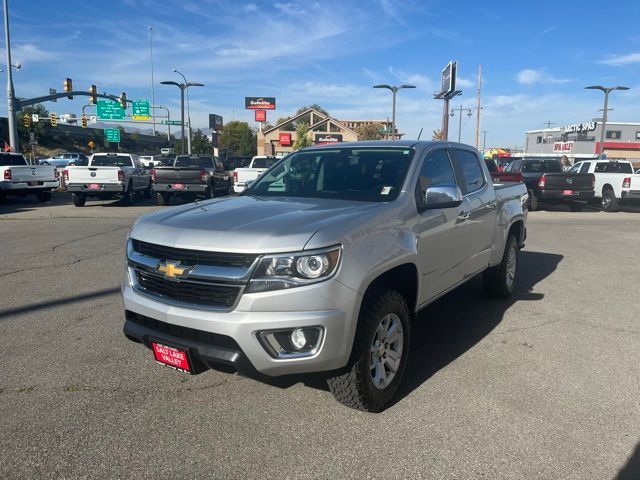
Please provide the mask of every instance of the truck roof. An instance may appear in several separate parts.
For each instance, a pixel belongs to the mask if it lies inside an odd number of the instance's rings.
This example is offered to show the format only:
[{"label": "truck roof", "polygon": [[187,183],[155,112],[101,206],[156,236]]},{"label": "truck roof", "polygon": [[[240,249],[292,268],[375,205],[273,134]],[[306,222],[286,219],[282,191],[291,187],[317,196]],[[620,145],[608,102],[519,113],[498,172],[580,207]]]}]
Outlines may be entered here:
[{"label": "truck roof", "polygon": [[357,147],[388,147],[413,148],[418,146],[425,147],[433,145],[469,147],[474,148],[469,145],[456,142],[448,141],[397,140],[397,141],[388,140],[368,140],[366,141],[344,142],[328,144],[315,145],[304,149],[314,149],[344,147],[350,148]]}]

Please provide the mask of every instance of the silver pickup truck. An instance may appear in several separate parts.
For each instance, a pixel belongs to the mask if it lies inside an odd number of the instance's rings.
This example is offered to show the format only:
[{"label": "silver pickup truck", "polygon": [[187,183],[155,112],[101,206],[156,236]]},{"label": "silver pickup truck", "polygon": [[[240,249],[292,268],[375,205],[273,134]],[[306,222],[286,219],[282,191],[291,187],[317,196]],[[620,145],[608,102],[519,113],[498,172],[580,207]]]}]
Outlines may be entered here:
[{"label": "silver pickup truck", "polygon": [[445,142],[398,141],[394,142],[360,142],[303,149],[276,163],[241,195],[170,208],[141,217],[132,227],[126,242],[126,264],[122,290],[125,312],[124,335],[151,348],[158,362],[191,374],[221,365],[268,376],[326,371],[330,390],[341,403],[364,411],[380,411],[391,400],[403,376],[411,338],[411,322],[419,310],[481,272],[486,293],[494,297],[507,298],[516,286],[519,249],[525,244],[527,191],[522,183],[494,184],[478,152],[467,145]]}]

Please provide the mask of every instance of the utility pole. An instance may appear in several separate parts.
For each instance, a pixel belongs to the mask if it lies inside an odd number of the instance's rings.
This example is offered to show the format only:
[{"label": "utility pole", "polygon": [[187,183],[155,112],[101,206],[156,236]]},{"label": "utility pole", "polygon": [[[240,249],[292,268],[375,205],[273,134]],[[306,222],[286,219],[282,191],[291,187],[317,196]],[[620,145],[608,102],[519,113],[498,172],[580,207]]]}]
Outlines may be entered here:
[{"label": "utility pole", "polygon": [[[154,30],[155,30],[153,26],[149,26],[148,29],[150,33],[150,49],[151,71],[151,77],[152,95],[151,106],[155,105],[155,90],[154,73],[153,50],[153,34]],[[155,137],[156,131],[155,116],[152,107],[151,110],[151,114],[153,122],[153,133]]]},{"label": "utility pole", "polygon": [[4,20],[6,49],[7,79],[7,109],[9,136],[9,141],[12,151],[19,152],[19,147],[16,121],[15,92],[12,77],[12,70],[11,49],[9,25],[8,0],[4,0]]},{"label": "utility pole", "polygon": [[486,135],[488,131],[484,130],[483,132],[482,130],[483,136],[483,154],[486,149]]},{"label": "utility pole", "polygon": [[[459,125],[458,138],[458,142],[461,142],[461,138],[462,118],[462,112],[465,111],[467,112],[467,116],[471,117],[472,113],[472,110],[467,108],[463,108],[461,104],[458,110],[459,110]],[[455,112],[451,112],[451,116],[455,116]]]},{"label": "utility pole", "polygon": [[477,90],[477,115],[476,119],[475,142],[475,146],[478,150],[479,142],[480,117],[481,107],[481,93],[482,71],[482,67],[483,66],[479,65],[478,73]]}]

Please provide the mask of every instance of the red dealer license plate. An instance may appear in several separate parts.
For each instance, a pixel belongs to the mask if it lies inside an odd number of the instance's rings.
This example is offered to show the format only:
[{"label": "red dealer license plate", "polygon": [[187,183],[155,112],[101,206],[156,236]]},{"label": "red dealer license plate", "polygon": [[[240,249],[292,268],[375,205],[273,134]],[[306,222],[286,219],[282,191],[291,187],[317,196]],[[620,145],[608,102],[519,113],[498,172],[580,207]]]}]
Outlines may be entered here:
[{"label": "red dealer license plate", "polygon": [[174,189],[179,189],[177,190],[184,189],[185,189],[185,184],[177,183],[178,184],[173,184],[172,187]]},{"label": "red dealer license plate", "polygon": [[91,190],[99,190],[100,188],[100,184],[92,183],[93,184],[89,184],[88,187]]},{"label": "red dealer license plate", "polygon": [[562,195],[567,195],[571,196],[572,195],[576,195],[577,193],[571,190],[563,190],[562,193]]},{"label": "red dealer license plate", "polygon": [[157,343],[152,342],[152,346],[156,361],[162,364],[187,373],[191,373],[191,367],[190,365],[187,351]]}]

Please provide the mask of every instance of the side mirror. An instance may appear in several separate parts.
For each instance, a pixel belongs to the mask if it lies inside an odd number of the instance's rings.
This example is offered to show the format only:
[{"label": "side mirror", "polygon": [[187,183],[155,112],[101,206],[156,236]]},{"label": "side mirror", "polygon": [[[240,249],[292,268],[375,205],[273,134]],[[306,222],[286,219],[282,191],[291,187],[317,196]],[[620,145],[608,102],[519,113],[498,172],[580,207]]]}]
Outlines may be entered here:
[{"label": "side mirror", "polygon": [[428,209],[451,208],[461,205],[463,199],[462,194],[458,186],[453,184],[443,184],[436,186],[428,187],[424,193],[423,202],[424,200],[423,209]]}]

